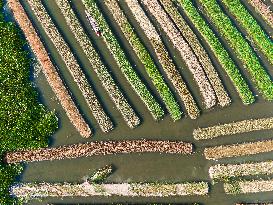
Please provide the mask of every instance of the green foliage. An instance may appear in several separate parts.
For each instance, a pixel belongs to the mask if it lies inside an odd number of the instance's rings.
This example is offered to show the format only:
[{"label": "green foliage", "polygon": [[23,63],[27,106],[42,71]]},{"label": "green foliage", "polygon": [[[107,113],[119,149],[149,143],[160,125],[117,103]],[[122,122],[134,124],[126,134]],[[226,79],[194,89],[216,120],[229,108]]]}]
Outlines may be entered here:
[{"label": "green foliage", "polygon": [[[34,90],[30,80],[30,60],[27,52],[22,49],[25,44],[25,42],[20,36],[18,29],[11,23],[0,21],[0,120],[0,156],[2,157],[5,152],[21,149],[33,149],[47,146],[48,138],[58,127],[58,123],[54,113],[46,111],[43,105],[39,104],[37,92]],[[0,166],[0,205],[10,204],[14,204],[16,201],[9,196],[9,187],[14,181],[16,176],[20,174],[22,170],[22,166],[10,166],[2,163]]]},{"label": "green foliage", "polygon": [[243,64],[245,69],[247,69],[251,76],[253,80],[257,85],[258,90],[262,93],[265,99],[269,100],[273,100],[273,83],[270,78],[270,77],[260,63],[258,58],[248,43],[243,37],[242,35],[232,23],[228,16],[225,15],[218,4],[216,0],[200,0],[212,22],[216,27],[221,36],[228,42],[230,46],[233,50],[236,55],[241,61]]},{"label": "green foliage", "polygon": [[205,21],[193,4],[191,0],[178,0],[178,3],[181,5],[188,17],[193,23],[200,33],[204,38],[210,47],[212,51],[217,58],[219,62],[228,75],[235,87],[241,99],[244,104],[250,104],[255,101],[254,97],[248,85],[243,76],[238,69],[231,58],[228,53],[218,39],[209,26]]},{"label": "green foliage", "polygon": [[114,35],[110,29],[106,21],[99,10],[96,4],[96,0],[82,0],[82,1],[93,16],[96,20],[100,28],[101,28],[103,37],[108,48],[112,54],[120,68],[123,73],[135,91],[141,98],[150,111],[154,118],[158,120],[163,117],[164,113],[163,109],[161,107],[152,95],[140,78],[132,67],[126,56]]},{"label": "green foliage", "polygon": [[91,175],[88,179],[88,181],[89,181],[94,184],[98,184],[104,182],[102,181],[106,181],[104,180],[113,173],[113,166],[111,165],[106,165],[106,166],[100,169],[99,169]]},{"label": "green foliage", "polygon": [[273,66],[273,43],[263,30],[259,25],[258,23],[239,0],[224,0],[221,2],[223,2],[231,13],[231,14],[235,16],[237,21],[241,24],[243,28],[247,31],[248,35],[255,43],[268,59]]}]

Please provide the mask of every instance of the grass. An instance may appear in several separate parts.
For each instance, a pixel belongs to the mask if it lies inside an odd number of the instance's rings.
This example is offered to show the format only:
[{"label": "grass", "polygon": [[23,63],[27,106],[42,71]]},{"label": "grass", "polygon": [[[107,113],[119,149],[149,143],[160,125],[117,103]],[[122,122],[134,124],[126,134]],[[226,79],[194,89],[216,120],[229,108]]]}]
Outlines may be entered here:
[{"label": "grass", "polygon": [[210,27],[193,4],[191,0],[176,0],[183,9],[187,16],[194,25],[198,30],[211,49],[211,50],[216,57],[218,61],[222,67],[228,75],[239,95],[241,99],[244,104],[249,104],[254,103],[255,99],[252,92],[249,87],[244,77],[237,66],[235,64],[228,53],[214,33]]},{"label": "grass", "polygon": [[[31,60],[28,55],[30,54],[22,48],[26,45],[26,43],[17,27],[13,23],[3,21],[3,15],[1,12],[0,23],[0,119],[1,117],[0,126],[0,154],[2,157],[5,152],[23,149],[35,149],[41,147],[46,147],[48,144],[48,138],[58,128],[58,122],[54,112],[48,112],[44,106],[38,102],[38,94],[35,90],[30,79],[30,68]],[[7,165],[1,162],[0,167],[0,205],[9,205],[15,203],[15,199],[11,198],[9,194],[9,186],[13,184],[17,175],[19,175],[22,171],[22,166],[18,165]],[[0,6],[3,6],[3,2],[0,0]]]}]

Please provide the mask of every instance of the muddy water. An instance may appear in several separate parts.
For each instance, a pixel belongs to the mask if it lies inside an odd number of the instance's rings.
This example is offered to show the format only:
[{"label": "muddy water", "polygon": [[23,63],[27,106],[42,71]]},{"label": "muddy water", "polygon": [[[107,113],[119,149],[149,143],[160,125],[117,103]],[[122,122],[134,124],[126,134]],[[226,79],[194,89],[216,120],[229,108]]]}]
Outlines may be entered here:
[{"label": "muddy water", "polygon": [[[200,96],[191,75],[186,68],[184,63],[178,56],[163,32],[162,37],[175,60],[176,64],[190,88],[202,111],[201,117],[195,121],[186,117],[174,123],[168,114],[162,121],[155,123],[144,105],[130,87],[111,56],[102,40],[93,33],[84,16],[84,7],[79,0],[72,0],[73,7],[85,26],[86,30],[99,51],[101,56],[128,99],[143,121],[141,125],[132,131],[128,128],[101,85],[86,57],[67,26],[54,1],[50,0],[42,1],[79,61],[82,68],[108,113],[115,123],[115,130],[108,134],[101,132],[77,87],[59,55],[39,24],[25,0],[22,0],[23,5],[44,41],[53,61],[58,67],[60,73],[81,111],[96,134],[90,139],[81,138],[69,121],[60,105],[56,100],[54,94],[45,79],[41,71],[35,79],[35,83],[39,92],[41,101],[51,110],[55,109],[60,121],[60,128],[50,139],[50,146],[57,146],[95,140],[105,140],[138,139],[142,138],[153,139],[182,140],[195,143],[195,153],[191,156],[187,156],[160,154],[138,154],[107,156],[98,156],[86,158],[48,162],[30,163],[25,166],[25,170],[20,180],[24,182],[61,182],[65,181],[79,183],[83,181],[83,177],[91,173],[95,170],[107,164],[113,164],[117,169],[106,181],[115,183],[144,181],[175,182],[210,180],[208,174],[208,169],[214,162],[206,160],[202,154],[204,147],[209,146],[272,138],[272,131],[266,131],[223,137],[209,141],[195,141],[192,136],[193,128],[204,127],[215,124],[250,118],[268,117],[273,116],[272,103],[264,101],[258,92],[257,100],[255,104],[248,106],[242,104],[230,81],[208,49],[207,49],[232,99],[233,103],[227,108],[217,107],[209,111],[204,111]],[[213,205],[215,204],[228,205],[241,202],[273,201],[272,192],[267,193],[231,196],[224,194],[222,184],[211,186],[210,196],[202,197],[178,197],[158,198],[98,197],[82,198],[46,198],[41,201],[35,200],[28,204],[36,204],[59,203],[64,204],[87,203],[93,204],[118,202],[123,203],[187,203],[196,202]],[[121,33],[115,23],[111,21],[111,16],[100,0],[100,6],[118,37],[132,64],[136,64],[136,69],[152,92],[159,99],[143,67]],[[149,43],[136,23],[122,0],[121,5],[129,19],[134,24],[137,32],[157,63],[156,57]],[[272,158],[271,153],[256,156],[225,160],[220,162],[233,162],[258,161]],[[182,109],[184,109],[182,103],[180,102]]]}]

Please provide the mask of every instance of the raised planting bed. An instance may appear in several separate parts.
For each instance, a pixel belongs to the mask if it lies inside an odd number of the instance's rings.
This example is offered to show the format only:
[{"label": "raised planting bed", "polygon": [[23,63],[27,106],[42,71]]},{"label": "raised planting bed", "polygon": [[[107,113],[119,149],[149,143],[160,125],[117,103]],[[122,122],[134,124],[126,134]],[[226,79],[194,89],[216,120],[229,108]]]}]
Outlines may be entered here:
[{"label": "raised planting bed", "polygon": [[269,62],[273,65],[273,42],[267,35],[255,19],[248,11],[240,1],[241,0],[223,0],[222,2],[224,3],[226,7],[229,11],[236,19],[247,33],[248,34],[248,38],[260,49],[267,58]]},{"label": "raised planting bed", "polygon": [[29,5],[37,17],[38,20],[46,33],[52,42],[62,58],[73,78],[75,82],[81,91],[89,107],[103,132],[110,132],[113,128],[113,124],[110,119],[105,112],[94,92],[88,82],[82,70],[72,52],[68,45],[63,38],[54,24],[51,18],[42,4],[41,0],[28,0]]},{"label": "raised planting bed", "polygon": [[96,155],[122,154],[135,153],[140,153],[155,152],[159,153],[180,154],[192,154],[193,150],[192,144],[180,141],[164,141],[142,140],[135,140],[129,141],[123,140],[125,141],[99,141],[82,144],[77,144],[62,146],[54,148],[49,148],[27,151],[29,150],[24,151],[12,152],[6,154],[5,159],[6,163],[31,162],[35,161],[56,160],[77,158],[85,156],[86,157]]},{"label": "raised planting bed", "polygon": [[176,68],[161,39],[155,28],[139,4],[136,0],[125,0],[126,3],[143,31],[146,35],[152,45],[154,49],[158,59],[162,66],[162,67],[168,78],[172,83],[181,99],[182,100],[190,118],[195,119],[199,116],[200,112],[195,102],[182,77],[179,72]]},{"label": "raised planting bed", "polygon": [[261,15],[264,20],[273,28],[273,11],[271,11],[271,9],[262,1],[264,0],[248,0],[247,2],[253,6],[256,11],[257,12]]},{"label": "raised planting bed", "polygon": [[157,183],[131,183],[109,184],[96,184],[85,182],[80,184],[62,183],[64,184],[58,183],[54,184],[48,183],[34,183],[16,184],[11,187],[11,194],[17,197],[22,200],[26,200],[27,201],[35,198],[52,197],[77,197],[100,196],[119,196],[142,197],[161,197],[176,196],[199,195],[203,196],[208,194],[208,183],[204,182],[193,182],[177,184]]},{"label": "raised planting bed", "polygon": [[256,154],[269,152],[273,151],[273,140],[268,140],[264,141],[260,141],[247,143],[228,145],[220,146],[205,148],[204,152],[205,158],[211,160],[215,160],[223,158],[237,157]]},{"label": "raised planting bed", "polygon": [[259,179],[261,180],[248,180],[250,181],[245,180],[237,181],[233,181],[230,183],[224,183],[224,189],[227,194],[241,194],[254,193],[265,192],[269,192],[273,191],[273,179],[265,180]]},{"label": "raised planting bed", "polygon": [[172,0],[160,0],[161,3],[164,8],[168,13],[183,36],[186,39],[195,55],[196,55],[202,66],[215,92],[219,105],[223,107],[228,106],[231,102],[231,100],[226,91],[217,72],[212,64],[212,63],[207,53],[203,47],[200,43],[196,35],[185,21],[176,8],[173,3]]},{"label": "raised planting bed", "polygon": [[[142,81],[128,60],[123,50],[120,46],[118,42],[105,19],[96,4],[96,0],[82,0],[86,8],[94,18],[98,24],[102,32],[102,37],[108,49],[114,58],[122,72],[136,93],[141,99],[144,103],[152,115],[155,120],[158,120],[162,118],[164,114],[163,110],[159,104],[152,95],[146,86]],[[181,118],[181,112],[180,115],[173,116],[175,121]]]},{"label": "raised planting bed", "polygon": [[273,83],[265,68],[263,67],[253,49],[250,45],[238,30],[233,24],[229,18],[222,10],[218,4],[216,0],[200,0],[200,1],[204,7],[207,14],[211,21],[215,26],[220,35],[226,40],[238,58],[242,63],[244,67],[249,73],[253,81],[256,85],[259,92],[263,95],[265,99],[269,100],[273,100]]},{"label": "raised planting bed", "polygon": [[225,180],[231,177],[249,176],[252,175],[268,175],[273,174],[273,161],[266,161],[262,162],[253,162],[237,164],[218,164],[210,167],[209,170],[209,174],[212,179],[217,180]]},{"label": "raised planting bed", "polygon": [[154,63],[149,53],[138,37],[133,28],[129,22],[121,9],[118,4],[116,0],[106,0],[105,3],[110,12],[121,29],[126,38],[136,54],[143,64],[149,76],[164,102],[172,118],[176,118],[175,116],[181,115],[180,107],[176,101],[173,94],[165,82],[163,77]]},{"label": "raised planting bed", "polygon": [[217,125],[205,128],[198,128],[193,131],[193,135],[196,140],[201,140],[212,139],[217,137],[231,135],[245,133],[260,130],[264,130],[273,129],[273,118],[262,118],[260,119],[252,119],[240,121],[229,123]]},{"label": "raised planting bed", "polygon": [[213,88],[208,79],[203,69],[196,56],[192,50],[189,45],[182,36],[160,4],[157,0],[141,0],[142,4],[144,4],[149,12],[154,16],[156,20],[167,35],[173,44],[175,48],[179,51],[180,55],[186,64],[188,69],[192,74],[195,81],[198,86],[201,95],[203,99],[203,102],[206,108],[211,108],[216,105],[216,97]]},{"label": "raised planting bed", "polygon": [[81,45],[82,49],[88,58],[89,61],[101,82],[104,88],[108,93],[115,105],[122,115],[125,121],[130,128],[134,128],[140,124],[140,120],[126,99],[121,92],[119,88],[116,84],[110,73],[104,65],[101,60],[98,54],[94,48],[89,38],[83,29],[79,21],[71,7],[70,3],[66,0],[56,0],[56,2],[59,7],[65,18],[66,22],[76,38],[77,42]]},{"label": "raised planting bed", "polygon": [[56,95],[71,122],[80,134],[84,137],[88,137],[92,134],[91,130],[79,112],[79,111],[72,99],[69,93],[61,79],[56,69],[52,63],[45,48],[37,34],[32,24],[18,0],[9,0],[8,4],[13,13],[14,17],[22,30],[29,44],[37,59],[41,65],[42,70],[49,84]]},{"label": "raised planting bed", "polygon": [[244,104],[252,104],[255,100],[253,94],[248,85],[244,77],[241,73],[239,69],[234,62],[222,44],[201,15],[200,13],[193,4],[191,0],[177,0],[178,4],[182,7],[185,13],[190,20],[197,29],[207,43],[213,53],[222,67],[228,75],[233,84],[241,99]]}]

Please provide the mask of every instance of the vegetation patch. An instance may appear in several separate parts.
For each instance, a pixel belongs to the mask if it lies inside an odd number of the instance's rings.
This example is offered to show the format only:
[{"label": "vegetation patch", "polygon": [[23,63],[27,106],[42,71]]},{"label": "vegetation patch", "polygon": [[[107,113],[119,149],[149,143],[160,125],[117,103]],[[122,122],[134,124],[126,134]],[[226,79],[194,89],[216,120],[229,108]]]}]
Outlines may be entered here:
[{"label": "vegetation patch", "polygon": [[244,104],[252,104],[255,100],[253,94],[248,85],[244,77],[241,73],[239,69],[235,64],[228,53],[214,33],[196,8],[193,4],[191,0],[178,0],[179,5],[182,7],[187,16],[198,30],[202,36],[206,41],[219,62],[228,75],[237,91]]},{"label": "vegetation patch", "polygon": [[249,73],[251,75],[252,79],[256,84],[258,89],[265,99],[269,100],[273,100],[273,83],[265,69],[261,64],[257,56],[254,51],[246,40],[238,30],[232,23],[228,16],[224,13],[218,4],[216,0],[200,0],[213,24],[216,26],[217,30],[222,37],[228,42],[230,47],[231,47],[238,58],[243,63],[244,67]]},{"label": "vegetation patch", "polygon": [[[152,115],[155,120],[158,120],[162,118],[164,114],[163,110],[159,104],[137,74],[133,67],[132,67],[125,54],[111,30],[105,19],[96,4],[96,0],[82,0],[82,1],[87,9],[92,15],[95,19],[99,26],[102,31],[102,36],[104,41],[112,55],[116,61],[119,67],[129,83],[137,94],[142,100]],[[181,118],[181,116],[176,116],[176,120]]]},{"label": "vegetation patch", "polygon": [[205,128],[198,128],[193,131],[193,135],[196,140],[200,140],[211,139],[222,136],[231,135],[250,132],[254,131],[261,130],[273,129],[273,118],[262,118],[260,119],[252,119],[240,121],[229,123],[217,125]]},{"label": "vegetation patch", "polygon": [[[30,69],[31,61],[29,57],[29,53],[22,48],[26,45],[26,43],[17,27],[13,23],[4,21],[3,15],[1,12],[0,23],[0,111],[0,120],[0,156],[2,157],[5,152],[27,149],[36,149],[42,147],[46,147],[48,144],[48,137],[54,133],[58,126],[58,122],[54,112],[48,112],[44,106],[38,102],[38,95],[34,88],[30,79]],[[15,177],[22,172],[22,166],[18,165],[7,165],[2,162],[0,164],[0,204],[7,205],[16,203],[14,199],[9,196],[9,187],[15,182]],[[3,2],[0,0],[0,10],[2,11]]]}]

